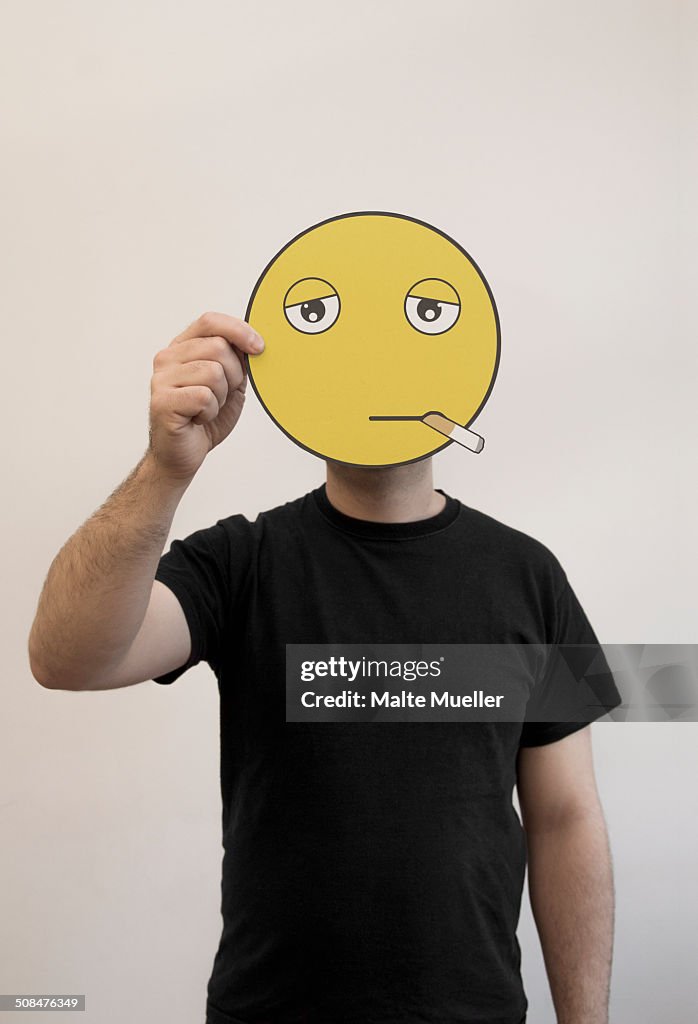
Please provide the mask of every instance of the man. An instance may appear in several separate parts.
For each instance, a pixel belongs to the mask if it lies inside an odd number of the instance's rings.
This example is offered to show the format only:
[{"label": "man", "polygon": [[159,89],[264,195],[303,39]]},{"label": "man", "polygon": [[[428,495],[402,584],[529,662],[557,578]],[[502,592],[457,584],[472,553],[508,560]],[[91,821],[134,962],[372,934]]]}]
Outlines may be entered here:
[{"label": "man", "polygon": [[[583,722],[285,722],[285,645],[291,643],[598,643],[556,557],[543,544],[433,488],[431,459],[373,471],[328,462],[326,485],[257,517],[229,516],[162,551],[179,501],[210,450],[226,438],[241,415],[247,381],[243,356],[261,352],[265,343],[246,322],[221,313],[206,313],[154,357],[148,450],[131,475],[64,545],[48,572],[28,643],[32,673],[51,689],[106,690],[153,679],[166,685],[203,659],[216,671],[220,691],[223,834],[222,935],[208,987],[207,1024],[282,1022],[518,1024],[527,1018],[516,932],[525,868],[559,1024],[603,1024],[607,1021],[613,916],[612,875],[606,830],[594,780],[589,729]],[[620,702],[610,674],[599,696],[607,708]],[[510,799],[517,784],[524,830]]]}]

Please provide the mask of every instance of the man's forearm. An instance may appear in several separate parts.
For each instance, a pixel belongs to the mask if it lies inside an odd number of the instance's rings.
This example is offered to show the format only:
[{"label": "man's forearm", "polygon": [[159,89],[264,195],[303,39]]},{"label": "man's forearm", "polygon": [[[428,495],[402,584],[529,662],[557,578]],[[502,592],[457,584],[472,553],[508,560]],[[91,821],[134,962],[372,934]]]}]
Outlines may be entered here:
[{"label": "man's forearm", "polygon": [[96,512],[69,538],[52,563],[43,586],[29,640],[31,662],[36,675],[75,686],[120,660],[129,648],[144,618],[156,569],[178,504],[189,483],[164,478],[151,456],[147,452],[134,469]]},{"label": "man's forearm", "polygon": [[549,828],[527,831],[529,886],[532,909],[539,933],[558,1024],[607,1024],[614,923],[614,896],[611,858],[603,812],[599,809],[557,822]]}]

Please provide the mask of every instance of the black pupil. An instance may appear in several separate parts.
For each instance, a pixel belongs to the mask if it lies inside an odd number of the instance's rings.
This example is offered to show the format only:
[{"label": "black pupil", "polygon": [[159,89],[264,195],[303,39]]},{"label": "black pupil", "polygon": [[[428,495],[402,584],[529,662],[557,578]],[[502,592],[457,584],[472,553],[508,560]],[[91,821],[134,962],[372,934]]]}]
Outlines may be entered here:
[{"label": "black pupil", "polygon": [[322,320],[326,311],[325,303],[320,299],[307,302],[301,303],[301,314],[304,320],[309,323],[315,324]]},{"label": "black pupil", "polygon": [[440,303],[434,300],[424,299],[420,299],[417,308],[417,314],[424,322],[435,322],[440,316],[442,311]]}]

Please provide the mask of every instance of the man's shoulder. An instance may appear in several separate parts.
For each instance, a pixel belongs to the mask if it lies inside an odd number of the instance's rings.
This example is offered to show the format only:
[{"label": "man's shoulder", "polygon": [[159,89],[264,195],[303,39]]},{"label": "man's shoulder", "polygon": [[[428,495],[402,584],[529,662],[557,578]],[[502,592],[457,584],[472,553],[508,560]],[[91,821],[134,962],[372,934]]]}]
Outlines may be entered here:
[{"label": "man's shoulder", "polygon": [[234,513],[219,519],[216,525],[223,525],[228,531],[239,534],[246,534],[250,536],[261,535],[268,529],[281,529],[295,526],[304,519],[308,509],[309,502],[313,500],[312,491],[274,506],[263,509],[255,513]]},{"label": "man's shoulder", "polygon": [[501,557],[524,562],[533,567],[548,571],[555,575],[562,575],[564,571],[556,554],[540,538],[493,515],[472,507],[464,505],[463,526],[484,550],[496,553]]}]

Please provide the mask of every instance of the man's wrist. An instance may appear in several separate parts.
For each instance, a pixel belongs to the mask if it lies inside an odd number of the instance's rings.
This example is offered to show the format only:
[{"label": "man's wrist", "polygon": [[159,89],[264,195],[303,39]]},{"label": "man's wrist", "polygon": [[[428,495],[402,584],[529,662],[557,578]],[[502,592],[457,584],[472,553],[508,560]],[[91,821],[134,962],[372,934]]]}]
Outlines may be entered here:
[{"label": "man's wrist", "polygon": [[154,494],[163,499],[179,501],[194,478],[195,474],[185,477],[175,477],[165,471],[150,448],[148,449],[136,468],[136,477],[144,483]]}]

